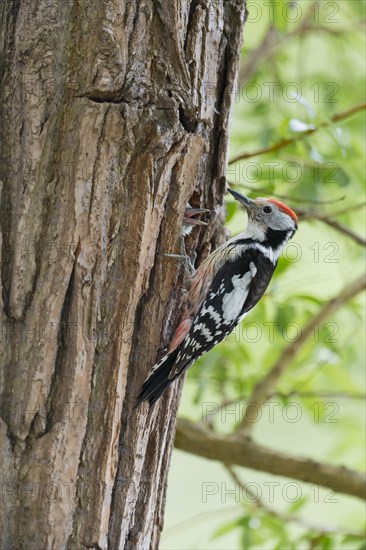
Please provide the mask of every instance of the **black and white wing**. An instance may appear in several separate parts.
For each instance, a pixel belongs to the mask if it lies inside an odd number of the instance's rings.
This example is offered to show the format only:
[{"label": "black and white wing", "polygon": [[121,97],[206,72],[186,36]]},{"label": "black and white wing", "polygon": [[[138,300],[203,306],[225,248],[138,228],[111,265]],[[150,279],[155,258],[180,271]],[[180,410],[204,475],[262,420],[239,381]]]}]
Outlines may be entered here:
[{"label": "black and white wing", "polygon": [[229,248],[229,258],[217,272],[208,291],[206,296],[193,321],[189,332],[180,345],[161,359],[151,370],[141,389],[137,401],[137,406],[147,399],[152,406],[172,383],[202,355],[224,339],[235,327],[244,316],[254,307],[265,291],[271,279],[276,263],[266,249],[239,243]]},{"label": "black and white wing", "polygon": [[169,374],[169,378],[175,378],[201,356],[223,340],[235,327],[240,321],[255,305],[263,295],[272,277],[276,264],[265,254],[256,248],[242,246],[243,250],[236,258],[224,264],[219,270],[213,280],[211,287],[192,324],[190,331],[182,343],[176,357],[174,366]]}]

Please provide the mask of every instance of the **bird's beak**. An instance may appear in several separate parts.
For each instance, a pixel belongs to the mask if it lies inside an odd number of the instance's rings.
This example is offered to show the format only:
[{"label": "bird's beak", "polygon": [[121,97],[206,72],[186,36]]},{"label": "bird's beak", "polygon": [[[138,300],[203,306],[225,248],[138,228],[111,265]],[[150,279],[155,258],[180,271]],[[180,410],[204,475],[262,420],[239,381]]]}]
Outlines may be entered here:
[{"label": "bird's beak", "polygon": [[255,201],[229,188],[228,189],[228,190],[233,197],[237,200],[245,207],[248,212],[248,213],[254,210],[256,206]]},{"label": "bird's beak", "polygon": [[187,225],[201,225],[205,226],[208,224],[202,220],[196,219],[193,217],[200,214],[209,213],[210,211],[211,210],[200,208],[189,208],[185,211],[184,218],[184,223]]}]

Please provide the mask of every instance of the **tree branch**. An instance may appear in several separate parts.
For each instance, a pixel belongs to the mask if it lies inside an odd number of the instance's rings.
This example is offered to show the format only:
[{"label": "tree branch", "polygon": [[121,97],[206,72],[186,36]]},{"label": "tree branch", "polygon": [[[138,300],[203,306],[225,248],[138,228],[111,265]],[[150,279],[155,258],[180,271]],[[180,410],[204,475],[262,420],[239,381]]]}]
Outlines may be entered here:
[{"label": "tree branch", "polygon": [[349,206],[343,209],[329,214],[323,213],[318,213],[311,210],[299,210],[297,207],[297,212],[303,220],[312,219],[316,216],[316,220],[317,219],[321,221],[328,218],[332,218],[343,215],[355,210],[362,208],[366,205],[366,201],[361,203]]},{"label": "tree branch", "polygon": [[273,152],[283,148],[302,139],[306,136],[313,134],[322,128],[331,126],[334,123],[341,121],[350,117],[366,108],[366,103],[365,103],[351,107],[347,110],[332,116],[329,120],[321,122],[317,127],[311,128],[299,133],[293,137],[282,140],[270,146],[247,153],[242,153],[230,159],[229,164],[233,164],[238,161],[247,159],[256,156],[258,156]]},{"label": "tree branch", "polygon": [[258,412],[273,392],[278,380],[293,361],[309,338],[313,333],[314,329],[328,317],[336,312],[341,306],[366,288],[366,280],[364,275],[352,282],[338,295],[326,302],[319,311],[304,328],[297,339],[284,349],[278,360],[264,378],[258,382],[254,388],[250,398],[242,421],[238,427],[238,432],[248,434],[254,425],[254,420],[257,416]]},{"label": "tree branch", "polygon": [[335,220],[328,218],[318,218],[314,216],[314,219],[319,219],[329,226],[335,229],[339,232],[342,233],[353,240],[358,244],[359,244],[364,247],[366,247],[366,241],[364,238],[357,234],[346,226]]},{"label": "tree branch", "polygon": [[342,466],[337,466],[321,463],[308,458],[291,456],[287,454],[272,450],[253,442],[250,438],[237,433],[228,435],[220,434],[205,428],[203,424],[197,424],[185,419],[178,419],[175,447],[181,450],[212,460],[220,461],[225,464],[236,465],[276,475],[287,477],[301,481],[319,485],[330,488],[334,491],[365,499],[365,476],[361,473]]}]

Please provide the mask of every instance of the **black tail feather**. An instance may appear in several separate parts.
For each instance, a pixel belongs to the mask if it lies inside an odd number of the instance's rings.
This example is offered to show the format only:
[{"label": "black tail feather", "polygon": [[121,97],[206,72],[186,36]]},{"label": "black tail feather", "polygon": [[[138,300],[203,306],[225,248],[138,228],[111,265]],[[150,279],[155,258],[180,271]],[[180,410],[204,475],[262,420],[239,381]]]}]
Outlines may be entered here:
[{"label": "black tail feather", "polygon": [[175,350],[166,356],[165,359],[145,381],[138,396],[136,404],[136,409],[143,402],[147,400],[149,401],[150,406],[152,406],[174,381],[176,377],[170,378],[168,377],[174,364],[179,351],[179,347]]}]

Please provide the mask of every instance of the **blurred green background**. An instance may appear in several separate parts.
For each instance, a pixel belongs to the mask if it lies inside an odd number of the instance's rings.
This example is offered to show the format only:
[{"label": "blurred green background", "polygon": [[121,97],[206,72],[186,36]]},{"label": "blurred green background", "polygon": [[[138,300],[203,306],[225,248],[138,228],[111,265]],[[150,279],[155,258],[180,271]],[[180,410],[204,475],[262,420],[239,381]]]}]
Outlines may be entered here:
[{"label": "blurred green background", "polygon": [[[178,416],[201,422],[208,403],[216,407],[227,402],[232,404],[213,418],[214,429],[227,434],[235,430],[254,386],[272,366],[283,350],[329,298],[336,295],[364,271],[365,184],[364,176],[365,124],[364,110],[365,36],[365,2],[361,0],[278,2],[248,1],[249,16],[245,27],[239,83],[234,102],[229,159],[259,151],[287,139],[292,142],[266,154],[257,154],[228,164],[227,180],[248,196],[280,196],[303,216],[299,230],[284,253],[269,289],[259,304],[227,340],[198,361],[189,372]],[[366,548],[361,534],[365,528],[365,507],[361,500],[297,481],[241,468],[233,468],[243,484],[249,484],[261,501],[243,493],[224,465],[174,450],[169,478],[165,526],[160,546],[162,550],[211,549],[357,549]],[[364,297],[361,293],[319,326],[279,382],[271,407],[265,405],[252,433],[255,441],[277,450],[359,470],[365,469],[365,372]],[[247,216],[229,197],[227,201],[228,227],[232,234],[242,231]],[[315,132],[304,137],[303,132],[313,127]]]}]

